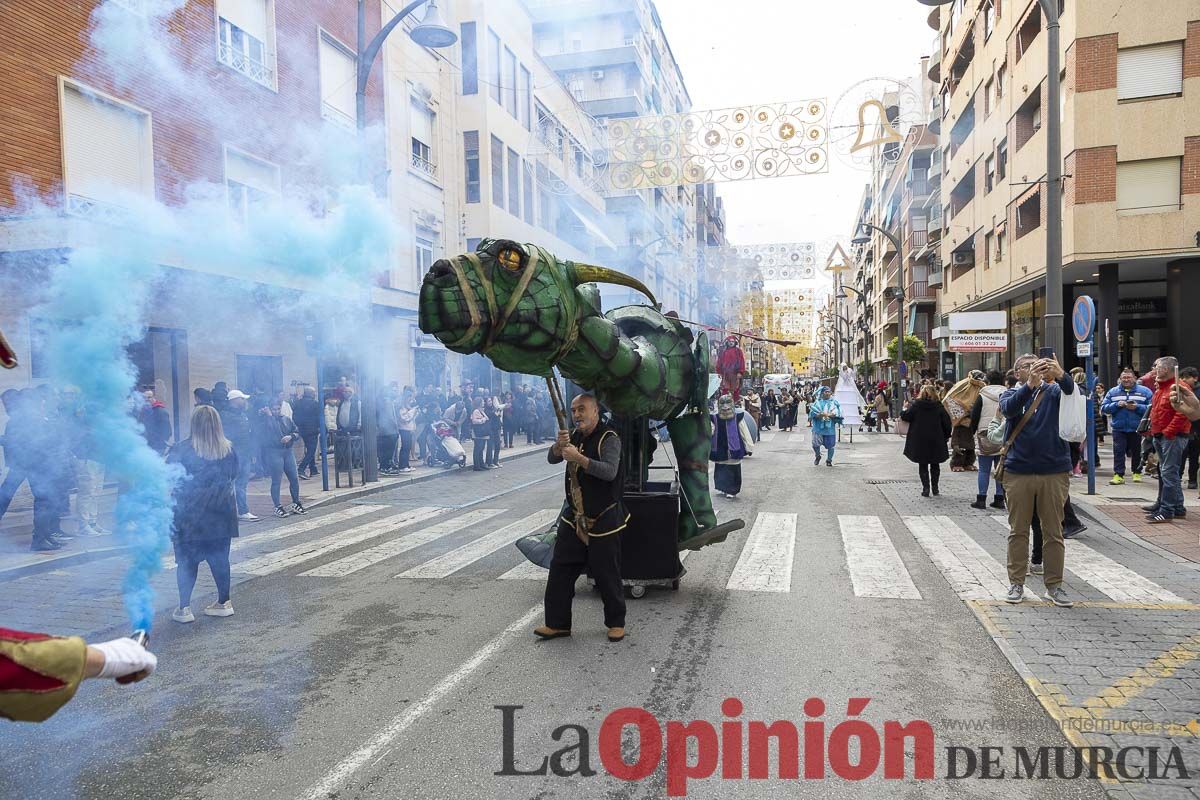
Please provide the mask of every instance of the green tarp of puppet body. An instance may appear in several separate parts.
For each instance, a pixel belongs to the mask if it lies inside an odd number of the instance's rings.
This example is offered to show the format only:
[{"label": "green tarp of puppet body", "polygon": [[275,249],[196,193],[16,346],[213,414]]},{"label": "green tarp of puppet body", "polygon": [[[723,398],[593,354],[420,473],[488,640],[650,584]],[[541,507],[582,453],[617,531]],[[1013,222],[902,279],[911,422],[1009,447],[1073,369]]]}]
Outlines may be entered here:
[{"label": "green tarp of puppet body", "polygon": [[549,377],[554,367],[583,388],[593,391],[601,402],[617,415],[665,420],[676,457],[685,504],[678,517],[678,548],[695,549],[724,540],[729,532],[745,526],[740,519],[717,525],[709,492],[708,469],[711,428],[707,407],[709,352],[706,334],[696,336],[677,320],[663,314],[653,305],[626,305],[601,314],[597,281],[627,286],[642,292],[654,303],[653,295],[637,279],[609,269],[561,260],[538,246],[485,238],[475,252],[435,262],[423,279],[419,299],[420,330],[434,336],[452,351],[463,354],[483,353],[501,370]]}]

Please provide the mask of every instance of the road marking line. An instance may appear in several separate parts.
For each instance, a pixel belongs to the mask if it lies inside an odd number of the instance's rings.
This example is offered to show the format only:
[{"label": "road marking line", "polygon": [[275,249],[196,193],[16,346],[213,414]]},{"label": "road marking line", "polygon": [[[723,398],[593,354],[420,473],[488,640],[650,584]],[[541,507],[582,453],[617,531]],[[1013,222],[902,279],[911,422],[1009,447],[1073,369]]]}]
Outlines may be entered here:
[{"label": "road marking line", "polygon": [[460,531],[500,514],[507,509],[478,509],[350,555],[322,565],[299,574],[305,577],[343,577],[403,553],[432,542],[449,534]]},{"label": "road marking line", "polygon": [[260,576],[274,573],[295,565],[382,535],[393,532],[399,528],[418,523],[447,511],[441,507],[421,507],[412,509],[304,543],[262,555],[234,565],[233,572]]},{"label": "road marking line", "polygon": [[540,510],[487,535],[474,540],[429,561],[414,567],[396,576],[398,578],[417,578],[428,579],[445,578],[475,561],[485,557],[507,545],[511,545],[516,539],[542,528],[547,525],[559,515],[560,508]]},{"label": "road marking line", "polygon": [[[1188,605],[1188,601],[1114,560],[1102,554],[1076,539],[1066,539],[1067,569],[1117,603],[1173,604]],[[993,514],[992,519],[1008,529],[1008,518]]]},{"label": "road marking line", "polygon": [[856,596],[897,599],[923,599],[878,516],[839,515],[838,520],[842,536],[847,565]]},{"label": "road marking line", "polygon": [[[386,505],[363,504],[350,506],[338,511],[318,516],[310,516],[261,533],[237,537],[231,541],[231,552],[236,552],[260,543],[280,540],[329,525],[339,523],[393,507]],[[177,567],[172,553],[168,553],[164,556],[163,569],[170,570]]]},{"label": "road marking line", "polygon": [[[1200,657],[1200,635],[1194,635],[1135,670],[1095,696],[1082,702],[1082,706],[1089,709],[1092,715],[1099,719],[1107,719],[1111,709],[1118,709],[1163,679],[1172,677],[1177,671]],[[1193,719],[1186,724],[1168,723],[1163,725],[1169,732],[1164,735],[1192,738],[1200,735],[1200,721]],[[1160,731],[1154,735],[1162,735]]]},{"label": "road marking line", "polygon": [[325,800],[357,771],[373,759],[431,708],[450,693],[506,644],[506,640],[516,632],[526,627],[542,613],[542,604],[539,602],[455,670],[444,678],[419,702],[407,708],[364,745],[336,765],[324,778],[314,785],[302,796],[303,800]]},{"label": "road marking line", "polygon": [[760,442],[766,443],[771,441],[776,437],[776,432],[771,431],[760,433]]},{"label": "road marking line", "polygon": [[[902,518],[910,531],[957,594],[964,600],[1004,599],[1009,585],[1006,568],[947,516],[907,516]],[[1025,596],[1038,601],[1042,598],[1025,585]]]},{"label": "road marking line", "polygon": [[727,590],[789,593],[793,565],[797,523],[797,514],[787,513],[761,512],[757,518],[727,584]]}]

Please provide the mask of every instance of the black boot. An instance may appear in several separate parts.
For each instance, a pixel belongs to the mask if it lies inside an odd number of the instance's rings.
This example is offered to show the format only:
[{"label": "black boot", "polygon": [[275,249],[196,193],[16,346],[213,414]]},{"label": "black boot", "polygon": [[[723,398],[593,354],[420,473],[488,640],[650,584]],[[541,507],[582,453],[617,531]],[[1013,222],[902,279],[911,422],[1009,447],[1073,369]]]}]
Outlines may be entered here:
[{"label": "black boot", "polygon": [[936,496],[939,495],[938,479],[934,478],[932,481],[932,494]]},{"label": "black boot", "polygon": [[1005,496],[1001,495],[996,495],[991,503],[991,507],[995,509],[1006,510]]},{"label": "black boot", "polygon": [[970,505],[970,507],[981,510],[986,510],[986,495],[977,495],[976,501]]},{"label": "black boot", "polygon": [[930,495],[930,484],[928,478],[922,476],[922,489],[921,496],[928,498]]}]

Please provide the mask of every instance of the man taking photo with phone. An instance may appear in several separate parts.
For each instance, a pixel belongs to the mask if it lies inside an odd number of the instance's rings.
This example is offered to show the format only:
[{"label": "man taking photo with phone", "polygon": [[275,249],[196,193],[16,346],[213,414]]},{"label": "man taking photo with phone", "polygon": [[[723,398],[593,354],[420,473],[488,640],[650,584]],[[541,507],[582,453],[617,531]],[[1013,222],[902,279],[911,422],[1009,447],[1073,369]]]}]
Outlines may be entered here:
[{"label": "man taking photo with phone", "polygon": [[1150,432],[1159,461],[1159,488],[1156,503],[1143,508],[1148,512],[1147,521],[1158,524],[1171,522],[1186,515],[1182,486],[1181,468],[1184,455],[1188,448],[1192,422],[1173,406],[1172,401],[1180,375],[1176,357],[1166,356],[1155,361],[1154,370],[1141,379],[1142,384],[1155,391],[1150,405]]}]

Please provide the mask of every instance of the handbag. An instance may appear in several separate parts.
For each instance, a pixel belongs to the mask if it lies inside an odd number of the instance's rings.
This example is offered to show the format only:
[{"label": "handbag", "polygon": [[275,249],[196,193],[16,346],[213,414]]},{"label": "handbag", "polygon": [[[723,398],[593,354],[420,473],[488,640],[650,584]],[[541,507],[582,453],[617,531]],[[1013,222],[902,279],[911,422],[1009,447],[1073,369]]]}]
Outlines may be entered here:
[{"label": "handbag", "polygon": [[1136,432],[1141,435],[1145,435],[1149,433],[1151,428],[1151,420],[1149,411],[1148,410],[1139,422]]},{"label": "handbag", "polygon": [[908,435],[910,423],[902,418],[900,418],[896,423],[895,429],[897,434],[901,436],[905,436]]},{"label": "handbag", "polygon": [[1006,469],[1005,464],[1005,458],[1008,451],[1023,428],[1037,408],[1041,401],[1045,391],[1037,391],[1033,401],[996,457],[996,464],[993,474],[996,481],[1002,484]]},{"label": "handbag", "polygon": [[977,435],[977,450],[980,455],[989,456],[994,456],[1002,451],[1005,440],[1005,434],[1006,420],[1000,412],[998,407],[992,418],[984,435]]},{"label": "handbag", "polygon": [[1059,412],[1059,437],[1068,442],[1081,443],[1087,440],[1087,402],[1080,386],[1076,385],[1073,391],[1069,394],[1064,393],[1060,395]]}]

